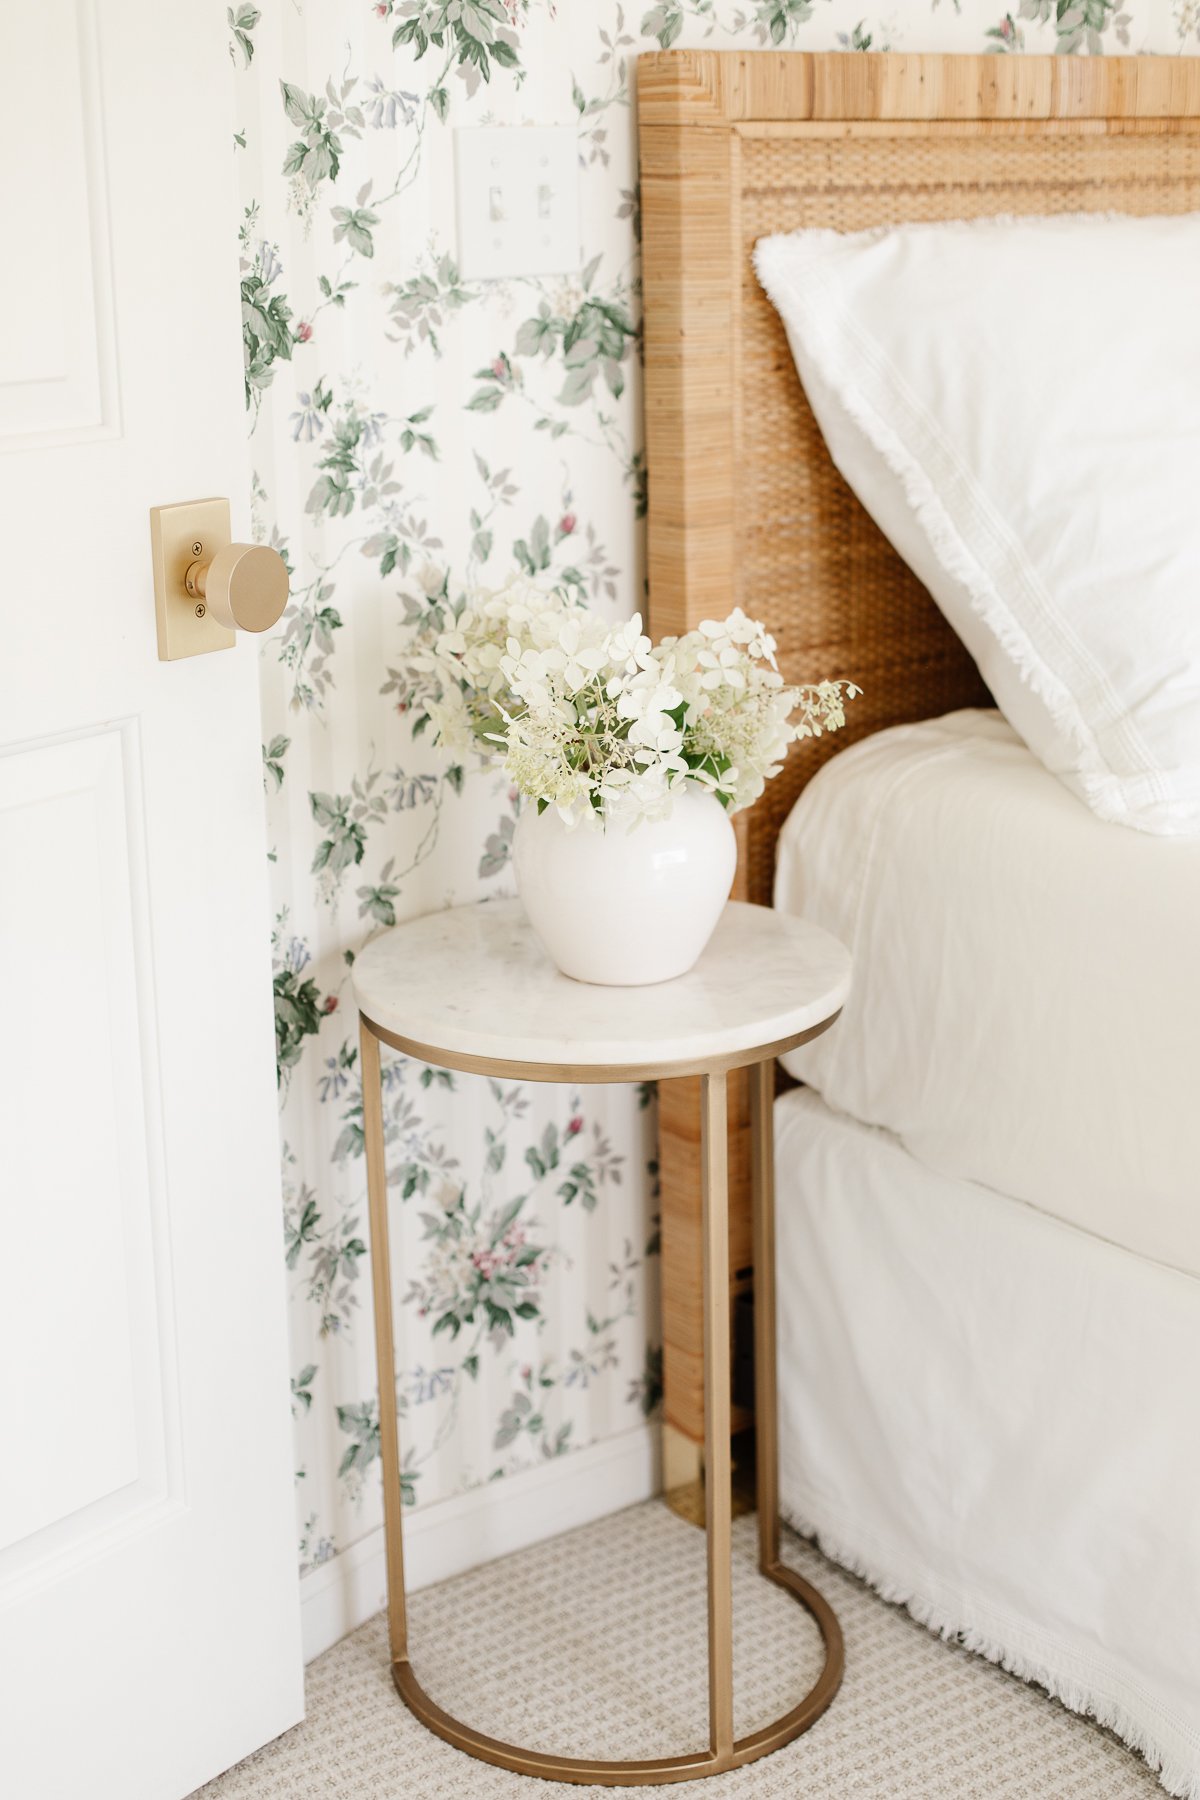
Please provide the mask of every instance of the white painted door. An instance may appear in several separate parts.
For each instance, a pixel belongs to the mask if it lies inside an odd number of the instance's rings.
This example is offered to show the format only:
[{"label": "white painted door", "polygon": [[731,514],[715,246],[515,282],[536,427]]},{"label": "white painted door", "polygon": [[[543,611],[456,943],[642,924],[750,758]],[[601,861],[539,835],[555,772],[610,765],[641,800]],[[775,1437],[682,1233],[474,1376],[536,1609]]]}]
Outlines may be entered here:
[{"label": "white painted door", "polygon": [[148,507],[213,494],[231,497],[235,538],[246,534],[231,96],[224,0],[0,0],[0,906],[0,1791],[14,1800],[175,1800],[300,1718],[302,1706],[272,1040],[268,913],[255,643],[171,664],[157,661]]}]

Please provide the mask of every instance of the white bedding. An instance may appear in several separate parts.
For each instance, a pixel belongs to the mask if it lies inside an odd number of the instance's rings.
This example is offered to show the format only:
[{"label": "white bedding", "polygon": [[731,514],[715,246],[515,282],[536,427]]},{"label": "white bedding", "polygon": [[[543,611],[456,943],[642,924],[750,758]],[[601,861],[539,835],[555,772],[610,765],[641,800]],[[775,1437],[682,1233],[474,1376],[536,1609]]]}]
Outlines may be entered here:
[{"label": "white bedding", "polygon": [[837,1028],[783,1061],[839,1111],[891,1130],[927,1166],[1019,1198],[1149,1258],[1200,1274],[1200,842],[1152,838],[1099,821],[1059,784],[995,712],[963,712],[880,733],[835,757],[806,789],[781,833],[775,904],[817,920],[853,950],[856,984]]},{"label": "white bedding", "polygon": [[785,1516],[925,1623],[949,1633],[1109,1725],[1145,1754],[1171,1793],[1200,1797],[1200,1435],[1196,1428],[1200,1335],[1200,1283],[991,1192],[923,1169],[893,1138],[835,1114],[812,1092],[791,1092],[776,1105],[781,1494]]},{"label": "white bedding", "polygon": [[[801,378],[836,464],[877,524],[916,573],[975,659],[1000,709],[1036,754],[1100,817],[1155,833],[1200,836],[1200,454],[1200,332],[1200,214],[1143,217],[1090,213],[913,222],[855,232],[808,229],[759,241],[754,266],[784,321]],[[1030,296],[1051,294],[1065,329],[1047,331],[1044,310]],[[1113,320],[1154,315],[1154,331],[1114,332]]]}]

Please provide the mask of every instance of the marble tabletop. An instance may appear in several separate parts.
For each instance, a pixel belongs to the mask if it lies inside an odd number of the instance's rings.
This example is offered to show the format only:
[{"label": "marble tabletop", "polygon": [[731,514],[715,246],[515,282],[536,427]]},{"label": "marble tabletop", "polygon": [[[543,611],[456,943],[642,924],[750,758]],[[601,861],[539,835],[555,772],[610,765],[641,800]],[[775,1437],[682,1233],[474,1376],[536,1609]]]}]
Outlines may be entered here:
[{"label": "marble tabletop", "polygon": [[669,982],[641,987],[607,987],[574,981],[557,971],[535,936],[519,900],[501,900],[438,911],[392,929],[369,943],[353,964],[353,982],[358,1007],[373,1023],[406,1040],[436,1050],[509,1063],[627,1068],[724,1058],[795,1037],[829,1019],[841,1008],[850,987],[851,957],[843,945],[816,924],[759,906],[730,901],[703,956],[690,972]]}]

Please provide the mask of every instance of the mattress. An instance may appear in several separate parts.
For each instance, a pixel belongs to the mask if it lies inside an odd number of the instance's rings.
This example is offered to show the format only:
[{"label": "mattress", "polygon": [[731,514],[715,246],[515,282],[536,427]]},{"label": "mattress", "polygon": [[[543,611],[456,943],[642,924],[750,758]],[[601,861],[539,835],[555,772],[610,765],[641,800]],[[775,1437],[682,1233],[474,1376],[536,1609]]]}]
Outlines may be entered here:
[{"label": "mattress", "polygon": [[1200,842],[1152,838],[1100,821],[1047,772],[996,712],[968,711],[879,733],[835,757],[806,788],[780,834],[775,906],[813,918],[852,948],[855,988],[835,1029],[783,1060],[790,1072],[817,1089],[834,1109],[891,1131],[927,1167],[1013,1196],[1134,1252],[1200,1274]]},{"label": "mattress", "polygon": [[1110,1725],[1150,1761],[1171,1793],[1200,1796],[1200,1436],[1195,1429],[1197,1369],[1200,1365],[1200,1282],[978,1186],[924,1169],[889,1135],[844,1118],[809,1091],[785,1094],[775,1106],[781,1500],[785,1517],[914,1615]]}]

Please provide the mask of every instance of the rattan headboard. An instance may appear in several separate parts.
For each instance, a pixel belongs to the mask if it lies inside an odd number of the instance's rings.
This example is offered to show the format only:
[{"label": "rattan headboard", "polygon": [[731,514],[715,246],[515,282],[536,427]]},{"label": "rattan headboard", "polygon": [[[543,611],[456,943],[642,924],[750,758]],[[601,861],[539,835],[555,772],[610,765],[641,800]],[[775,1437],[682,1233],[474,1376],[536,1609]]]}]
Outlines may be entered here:
[{"label": "rattan headboard", "polygon": [[[794,681],[849,675],[864,687],[841,734],[798,746],[759,804],[740,816],[739,893],[769,902],[778,829],[802,786],[827,756],[880,727],[986,699],[978,673],[922,588],[854,499],[831,463],[797,378],[781,322],[754,279],[750,251],[763,234],[816,225],[848,230],[909,220],[1101,210],[1148,214],[1200,209],[1200,59],[987,57],[668,51],[638,60],[649,492],[649,616],[654,635],[686,629],[737,604],[767,622],[779,641],[783,672]],[[662,1115],[665,1370],[668,1420],[694,1438],[702,1428],[698,1317],[698,1242],[685,1244],[682,1225],[697,1205],[694,1104],[685,1090],[664,1096]],[[734,1270],[750,1261],[742,1158],[734,1146]],[[1051,333],[1070,327],[1054,313],[1054,295],[1031,294]],[[1122,326],[1155,329],[1152,319]]]},{"label": "rattan headboard", "polygon": [[[638,62],[644,257],[650,621],[655,634],[684,629],[737,603],[771,625],[792,680],[849,675],[864,687],[843,735],[796,747],[785,771],[741,821],[741,892],[769,902],[777,833],[800,788],[827,755],[886,725],[985,699],[975,668],[918,583],[851,495],[829,459],[797,378],[781,322],[754,277],[750,253],[759,236],[809,225],[848,230],[907,220],[1098,210],[1155,213],[1200,209],[1200,59],[1083,59],[670,51]],[[1032,295],[1050,332],[1070,326],[1054,316],[1053,295]]]}]

